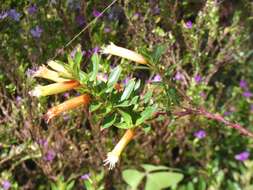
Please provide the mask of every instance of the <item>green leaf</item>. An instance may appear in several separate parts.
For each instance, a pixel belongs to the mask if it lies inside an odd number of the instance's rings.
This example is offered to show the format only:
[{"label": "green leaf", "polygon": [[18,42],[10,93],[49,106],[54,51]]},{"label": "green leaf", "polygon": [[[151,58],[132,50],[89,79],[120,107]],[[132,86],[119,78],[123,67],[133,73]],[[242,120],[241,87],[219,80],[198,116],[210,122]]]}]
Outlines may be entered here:
[{"label": "green leaf", "polygon": [[179,173],[167,172],[155,172],[157,173],[152,173],[147,175],[147,180],[145,188],[145,190],[161,189],[171,187],[176,187],[177,184],[183,179],[183,175]]},{"label": "green leaf", "polygon": [[166,49],[166,45],[165,44],[161,44],[161,45],[156,46],[152,54],[152,59],[154,63],[158,63],[159,62],[162,55],[163,54],[165,53]]},{"label": "green leaf", "polygon": [[107,128],[111,127],[115,122],[117,117],[114,113],[114,115],[112,115],[105,117],[105,118],[101,127],[102,128],[104,129]]},{"label": "green leaf", "polygon": [[141,82],[142,81],[138,80],[135,85],[134,88],[134,90],[137,90],[140,86]]},{"label": "green leaf", "polygon": [[99,66],[100,58],[96,52],[94,55],[93,53],[91,60],[92,60],[92,64],[93,68],[92,74],[90,78],[90,81],[94,81],[96,78],[98,72]]},{"label": "green leaf", "polygon": [[119,109],[118,110],[121,115],[123,119],[129,127],[130,128],[133,124],[131,115],[126,112],[123,111]]},{"label": "green leaf", "polygon": [[120,100],[121,101],[122,101],[129,98],[129,97],[134,89],[135,83],[135,79],[130,79],[132,80],[129,80],[126,86],[126,88],[125,88]]},{"label": "green leaf", "polygon": [[141,117],[137,119],[136,124],[137,126],[143,123],[148,119],[151,118],[156,109],[154,106],[150,107],[152,106],[148,107],[141,113]]},{"label": "green leaf", "polygon": [[128,170],[124,170],[122,174],[124,181],[130,186],[131,186],[132,189],[137,189],[138,186],[143,178],[145,174],[136,170],[132,169],[126,169]]},{"label": "green leaf", "polygon": [[157,166],[148,164],[142,164],[141,166],[148,172],[150,172],[160,170],[168,170],[169,168],[165,166],[159,165],[161,166]]},{"label": "green leaf", "polygon": [[75,60],[74,58],[75,66],[76,64],[78,68],[80,68],[80,64],[82,60],[82,54],[81,50],[80,50],[76,52],[75,55]]},{"label": "green leaf", "polygon": [[151,90],[149,91],[145,94],[143,98],[144,98],[144,103],[148,103],[150,100],[153,94],[153,91]]},{"label": "green leaf", "polygon": [[66,190],[70,190],[74,188],[73,187],[75,183],[74,179],[73,181],[72,181],[67,185]]},{"label": "green leaf", "polygon": [[122,123],[117,123],[113,125],[116,127],[122,129],[128,129],[134,126],[130,126],[126,123],[124,122]]},{"label": "green leaf", "polygon": [[122,70],[123,69],[119,66],[118,66],[114,68],[110,74],[109,77],[107,85],[110,87],[115,85],[115,82],[116,84],[118,80]]}]

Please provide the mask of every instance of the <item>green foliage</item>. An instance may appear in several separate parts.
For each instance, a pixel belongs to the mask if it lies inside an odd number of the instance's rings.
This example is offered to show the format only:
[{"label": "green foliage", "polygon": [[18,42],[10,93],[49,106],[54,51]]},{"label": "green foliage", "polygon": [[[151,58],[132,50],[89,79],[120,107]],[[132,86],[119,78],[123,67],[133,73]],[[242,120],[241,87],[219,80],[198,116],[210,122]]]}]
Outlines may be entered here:
[{"label": "green foliage", "polygon": [[183,179],[183,175],[179,173],[173,172],[168,171],[169,168],[165,166],[157,166],[145,164],[142,164],[144,165],[140,165],[145,169],[145,172],[141,172],[137,170],[133,169],[130,169],[124,170],[122,174],[125,181],[132,189],[137,189],[144,177],[145,178],[146,178],[145,190],[157,189],[158,190],[170,187],[175,188],[176,188],[178,183]]}]

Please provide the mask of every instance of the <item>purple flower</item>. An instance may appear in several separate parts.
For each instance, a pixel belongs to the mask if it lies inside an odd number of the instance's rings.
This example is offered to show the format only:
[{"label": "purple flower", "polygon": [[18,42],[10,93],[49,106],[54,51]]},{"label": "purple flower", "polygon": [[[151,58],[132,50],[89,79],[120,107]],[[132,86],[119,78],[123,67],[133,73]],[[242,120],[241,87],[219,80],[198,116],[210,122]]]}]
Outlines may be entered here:
[{"label": "purple flower", "polygon": [[249,98],[253,96],[253,94],[251,92],[247,91],[245,91],[245,93],[244,91],[242,95],[245,96],[243,97]]},{"label": "purple flower", "polygon": [[32,77],[36,71],[38,69],[30,69],[28,68],[26,72],[27,77]]},{"label": "purple flower", "polygon": [[67,92],[63,94],[63,97],[67,99],[67,97],[68,99],[70,95],[69,92]]},{"label": "purple flower", "polygon": [[67,114],[65,115],[63,115],[63,119],[64,121],[68,121],[70,118],[71,117]]},{"label": "purple flower", "polygon": [[22,100],[23,99],[19,96],[16,97],[16,101],[19,105],[20,103]]},{"label": "purple flower", "polygon": [[98,53],[100,50],[101,49],[97,46],[93,48],[93,53]]},{"label": "purple flower", "polygon": [[247,151],[244,151],[238,154],[236,154],[234,158],[239,161],[244,161],[248,159],[250,155],[251,154]]},{"label": "purple flower", "polygon": [[2,20],[8,16],[8,13],[6,12],[1,12],[0,15],[0,20]]},{"label": "purple flower", "polygon": [[206,93],[205,92],[201,92],[199,95],[201,96],[199,97],[205,98],[206,97]]},{"label": "purple flower", "polygon": [[152,80],[152,82],[161,82],[162,80],[161,76],[157,74],[157,76],[156,74]]},{"label": "purple flower", "polygon": [[202,79],[203,78],[199,75],[196,75],[194,78],[194,79],[197,84],[201,83]]},{"label": "purple flower", "polygon": [[3,180],[2,184],[2,188],[5,190],[6,190],[10,189],[11,185],[11,183],[7,180]]},{"label": "purple flower", "polygon": [[8,16],[12,18],[13,20],[18,21],[20,20],[21,14],[16,11],[15,9],[12,9],[8,11]]},{"label": "purple flower", "polygon": [[37,11],[37,6],[35,5],[30,5],[27,10],[30,15],[32,15],[36,13]]},{"label": "purple flower", "polygon": [[54,151],[52,150],[48,150],[45,156],[44,155],[44,160],[47,161],[51,162],[52,160],[53,162],[53,158],[54,159],[56,155]]},{"label": "purple flower", "polygon": [[193,25],[193,23],[191,21],[187,21],[185,25],[187,27],[185,28],[191,29]]},{"label": "purple flower", "polygon": [[85,23],[85,19],[83,15],[79,14],[80,15],[76,16],[76,22],[77,22],[79,26],[83,26]]},{"label": "purple flower", "polygon": [[95,8],[92,13],[94,17],[100,17],[102,15],[99,11],[98,12]]},{"label": "purple flower", "polygon": [[40,38],[41,35],[43,31],[39,26],[36,26],[36,27],[30,30],[31,35],[35,38]]},{"label": "purple flower", "polygon": [[85,174],[80,177],[82,180],[86,180],[89,179],[90,175],[91,174]]},{"label": "purple flower", "polygon": [[104,30],[105,33],[107,33],[111,32],[111,29],[109,27],[105,27]]},{"label": "purple flower", "polygon": [[206,132],[203,130],[198,130],[200,131],[196,131],[194,134],[195,137],[199,139],[202,139],[206,137]]},{"label": "purple flower", "polygon": [[125,86],[126,86],[131,78],[128,76],[123,80],[124,87]]},{"label": "purple flower", "polygon": [[178,80],[178,81],[183,79],[183,74],[182,74],[179,72],[177,72],[174,78],[174,80]]},{"label": "purple flower", "polygon": [[247,82],[244,80],[240,80],[240,83],[239,84],[242,89],[247,89],[248,87]]}]

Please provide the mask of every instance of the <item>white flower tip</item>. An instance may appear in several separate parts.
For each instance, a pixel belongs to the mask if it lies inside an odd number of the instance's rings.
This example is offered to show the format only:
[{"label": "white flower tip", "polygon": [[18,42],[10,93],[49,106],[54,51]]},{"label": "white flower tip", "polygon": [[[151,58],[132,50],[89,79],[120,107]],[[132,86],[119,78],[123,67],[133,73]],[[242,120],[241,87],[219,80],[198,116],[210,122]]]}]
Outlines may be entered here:
[{"label": "white flower tip", "polygon": [[115,168],[117,161],[118,163],[119,157],[111,152],[110,151],[107,155],[107,159],[104,160],[104,166],[109,165],[109,170],[111,170]]},{"label": "white flower tip", "polygon": [[31,91],[30,91],[27,93],[31,96],[40,97],[41,95],[41,91],[38,85],[37,87],[36,87]]}]

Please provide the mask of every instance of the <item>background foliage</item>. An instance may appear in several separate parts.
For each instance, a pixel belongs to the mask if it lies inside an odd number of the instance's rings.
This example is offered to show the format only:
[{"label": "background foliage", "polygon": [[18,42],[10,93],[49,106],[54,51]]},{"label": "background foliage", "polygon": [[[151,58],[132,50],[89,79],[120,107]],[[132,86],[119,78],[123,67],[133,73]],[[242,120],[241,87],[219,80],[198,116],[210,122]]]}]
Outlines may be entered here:
[{"label": "background foliage", "polygon": [[[0,5],[0,156],[0,182],[3,189],[39,189],[124,189],[131,188],[144,189],[165,188],[185,190],[209,190],[224,189],[235,190],[239,189],[248,190],[253,189],[252,182],[253,177],[252,138],[242,135],[238,130],[232,129],[219,120],[211,119],[198,112],[182,112],[182,108],[202,108],[233,123],[237,123],[249,130],[253,131],[253,96],[251,92],[253,87],[252,33],[253,3],[249,0],[232,1],[228,0],[221,1],[209,0],[205,1],[171,0],[130,1],[124,0],[118,1],[101,16],[99,15],[112,1],[102,1],[68,0],[64,1],[52,0],[25,1],[5,0]],[[139,52],[154,64],[151,70],[118,58],[99,55],[101,70],[109,75],[117,65],[123,66],[119,81],[123,83],[127,76],[141,81],[139,89],[130,96],[131,101],[135,95],[145,94],[146,101],[142,105],[154,106],[163,113],[147,121],[138,128],[134,139],[125,150],[117,167],[111,172],[101,164],[109,151],[119,140],[125,131],[114,126],[101,130],[102,122],[108,115],[106,110],[88,117],[90,111],[82,108],[68,112],[47,125],[42,118],[47,109],[82,92],[73,92],[37,99],[27,95],[37,82],[31,76],[31,72],[50,59],[57,59],[67,63],[67,57],[80,44],[82,48],[83,57],[80,66],[83,71],[94,71],[94,54],[104,45],[111,42]],[[76,40],[66,47],[64,46],[94,18],[98,18]],[[193,101],[191,106],[187,101],[187,96]],[[37,80],[43,84],[48,84],[43,80]],[[125,109],[126,114],[132,110]],[[93,92],[98,93],[95,86]],[[101,103],[95,101],[91,104]],[[103,104],[108,108],[108,104]]]}]

